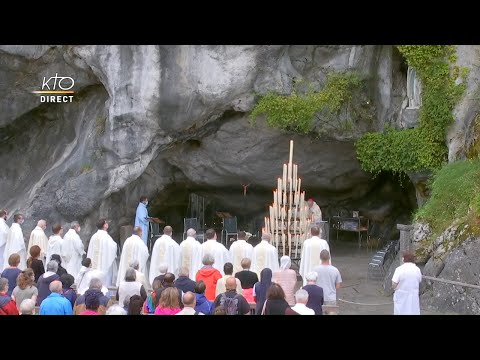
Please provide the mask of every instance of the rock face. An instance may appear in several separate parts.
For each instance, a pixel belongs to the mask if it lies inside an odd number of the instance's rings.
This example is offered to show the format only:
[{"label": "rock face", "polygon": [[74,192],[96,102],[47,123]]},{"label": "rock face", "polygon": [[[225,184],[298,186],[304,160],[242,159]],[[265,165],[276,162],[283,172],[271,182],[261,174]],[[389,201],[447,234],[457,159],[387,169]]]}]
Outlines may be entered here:
[{"label": "rock face", "polygon": [[461,159],[465,159],[467,154],[468,149],[475,137],[479,135],[474,133],[473,128],[474,124],[474,120],[480,109],[480,105],[477,99],[479,94],[480,68],[480,46],[476,45],[458,45],[457,50],[458,59],[456,63],[460,66],[465,67],[469,70],[469,75],[466,82],[467,87],[466,92],[462,99],[456,107],[454,112],[455,118],[455,122],[448,133],[447,142],[449,149],[449,153],[448,157],[450,161]]},{"label": "rock face", "polygon": [[[426,275],[473,285],[480,285],[479,274],[480,276],[480,264],[478,261],[480,254],[480,238],[471,237],[466,240],[458,247],[452,251],[447,253],[442,259],[438,259],[431,258],[424,268],[424,274]],[[432,308],[442,311],[452,311],[462,314],[480,314],[480,291],[476,289],[433,281],[426,281],[425,288],[421,300],[423,304]]]},{"label": "rock face", "polygon": [[[299,173],[308,196],[315,197],[327,213],[336,213],[340,207],[359,209],[394,227],[397,220],[408,215],[411,210],[410,200],[403,206],[401,198],[412,198],[390,180],[374,180],[360,169],[352,139],[315,139],[286,134],[266,126],[261,118],[252,126],[247,118],[256,100],[255,95],[273,91],[290,94],[294,79],[322,82],[329,71],[356,70],[368,79],[365,95],[368,111],[374,114],[373,129],[380,130],[387,124],[398,124],[406,95],[406,75],[398,52],[391,46],[135,46],[0,46],[0,161],[3,170],[0,174],[0,205],[12,212],[22,212],[26,217],[24,228],[27,237],[39,218],[46,218],[50,225],[78,220],[84,223],[81,236],[85,240],[91,236],[97,217],[104,216],[111,220],[111,233],[117,240],[120,226],[132,224],[139,196],[144,194],[153,199],[151,212],[160,216],[172,211],[178,219],[185,217],[187,193],[194,191],[217,199],[222,208],[239,214],[262,215],[271,201],[271,193],[282,165],[288,158],[288,140],[295,139],[294,162],[299,163]],[[40,90],[42,78],[56,75],[73,77],[75,96],[73,103],[42,103],[31,91]],[[388,200],[389,189],[382,193],[387,203],[378,200],[377,187],[390,188],[395,200]],[[250,184],[247,203],[243,197],[241,184]]]}]

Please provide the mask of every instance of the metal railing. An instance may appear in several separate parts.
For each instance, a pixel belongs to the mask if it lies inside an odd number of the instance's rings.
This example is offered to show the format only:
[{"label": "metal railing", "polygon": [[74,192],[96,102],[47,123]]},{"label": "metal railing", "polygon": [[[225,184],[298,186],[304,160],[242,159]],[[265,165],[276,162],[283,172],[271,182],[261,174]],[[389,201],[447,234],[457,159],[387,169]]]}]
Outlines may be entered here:
[{"label": "metal railing", "polygon": [[455,281],[438,278],[422,275],[422,278],[428,280],[435,281],[439,282],[446,283],[459,286],[467,287],[476,289],[480,289],[480,286],[478,285],[469,284]]}]

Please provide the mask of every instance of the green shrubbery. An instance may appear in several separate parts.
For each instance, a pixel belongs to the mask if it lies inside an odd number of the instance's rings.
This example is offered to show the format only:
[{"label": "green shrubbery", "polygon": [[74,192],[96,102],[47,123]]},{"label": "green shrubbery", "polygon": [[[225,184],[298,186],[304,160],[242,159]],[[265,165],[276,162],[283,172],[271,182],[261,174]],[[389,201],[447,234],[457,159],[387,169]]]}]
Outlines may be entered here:
[{"label": "green shrubbery", "polygon": [[[327,75],[327,79],[323,88],[317,92],[311,89],[304,94],[299,94],[295,89],[291,95],[283,95],[271,92],[260,98],[259,102],[255,106],[251,114],[252,121],[260,115],[266,115],[266,120],[268,125],[284,130],[305,134],[310,133],[313,129],[315,124],[316,114],[323,112],[329,115],[338,115],[344,104],[351,100],[354,92],[362,84],[362,80],[358,74],[350,72],[345,72],[341,73],[331,73]],[[337,122],[339,129],[343,123]]]},{"label": "green shrubbery", "polygon": [[431,196],[427,201],[417,212],[415,216],[415,221],[427,222],[430,226],[432,230],[431,240],[433,240],[449,227],[455,221],[468,225],[472,232],[474,231],[480,218],[480,159],[474,160],[465,160],[453,162],[446,165],[436,172],[430,184]]},{"label": "green shrubbery", "polygon": [[416,129],[398,130],[389,129],[383,133],[373,133],[365,134],[357,143],[357,152],[358,158],[364,170],[377,174],[383,171],[391,171],[399,173],[430,169],[438,169],[447,159],[447,148],[445,142],[445,136],[447,128],[454,120],[452,112],[458,100],[465,90],[465,84],[456,85],[455,81],[459,76],[466,77],[467,71],[457,66],[450,67],[456,61],[455,46],[437,45],[406,45],[397,47],[401,53],[405,56],[407,63],[415,69],[422,83],[422,103],[419,116],[419,125]]}]

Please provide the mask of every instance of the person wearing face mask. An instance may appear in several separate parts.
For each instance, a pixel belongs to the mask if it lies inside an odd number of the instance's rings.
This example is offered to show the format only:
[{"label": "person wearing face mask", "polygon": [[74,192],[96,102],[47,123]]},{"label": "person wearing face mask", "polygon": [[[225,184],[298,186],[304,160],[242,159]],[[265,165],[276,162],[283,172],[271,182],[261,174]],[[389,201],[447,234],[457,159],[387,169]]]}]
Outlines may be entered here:
[{"label": "person wearing face mask", "polygon": [[82,258],[85,253],[84,249],[84,245],[79,235],[78,234],[81,230],[80,224],[76,221],[72,222],[68,231],[65,235],[63,240],[62,251],[62,257],[64,266],[67,272],[76,278],[80,271],[82,264]]},{"label": "person wearing face mask", "polygon": [[9,230],[9,226],[6,224],[7,214],[6,210],[0,210],[0,271],[2,271],[4,267],[3,265],[4,257],[4,253],[7,237]]},{"label": "person wearing face mask", "polygon": [[24,222],[24,218],[22,214],[15,214],[13,223],[10,228],[8,233],[4,251],[3,264],[3,268],[8,267],[8,260],[11,254],[17,253],[20,257],[20,262],[18,266],[19,270],[24,270],[26,267],[26,258],[27,258],[25,242],[21,226]]},{"label": "person wearing face mask", "polygon": [[142,235],[141,237],[145,244],[145,245],[149,245],[147,244],[149,225],[150,218],[148,215],[147,204],[148,206],[148,198],[145,196],[141,196],[140,201],[137,207],[136,212],[135,223],[135,227],[139,226],[142,230]]}]

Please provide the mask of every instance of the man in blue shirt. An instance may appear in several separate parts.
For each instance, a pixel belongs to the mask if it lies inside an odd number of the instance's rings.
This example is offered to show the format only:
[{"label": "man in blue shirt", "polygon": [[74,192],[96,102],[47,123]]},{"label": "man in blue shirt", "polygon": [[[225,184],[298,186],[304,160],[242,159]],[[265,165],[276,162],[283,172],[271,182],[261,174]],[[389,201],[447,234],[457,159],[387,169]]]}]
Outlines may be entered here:
[{"label": "man in blue shirt", "polygon": [[62,295],[62,283],[56,279],[55,281],[51,282],[49,288],[51,293],[48,297],[44,299],[40,305],[40,315],[73,315],[73,310],[70,301]]},{"label": "man in blue shirt", "polygon": [[149,219],[147,207],[148,203],[148,198],[145,196],[141,196],[140,201],[136,210],[135,225],[136,226],[138,226],[142,228],[142,239],[148,247],[147,241],[148,237],[149,223]]}]

